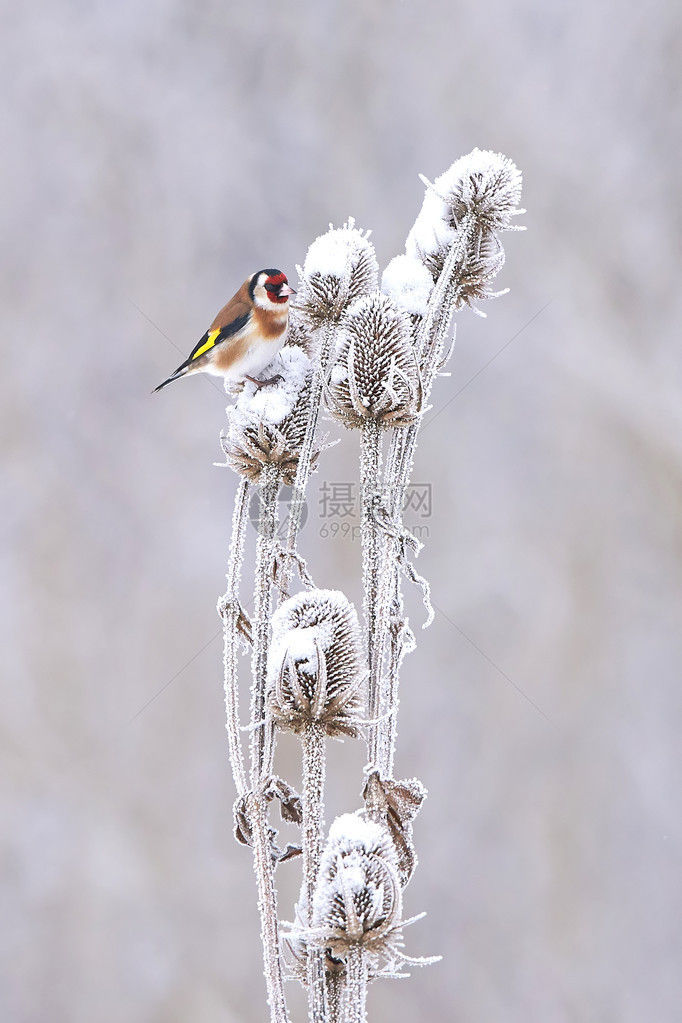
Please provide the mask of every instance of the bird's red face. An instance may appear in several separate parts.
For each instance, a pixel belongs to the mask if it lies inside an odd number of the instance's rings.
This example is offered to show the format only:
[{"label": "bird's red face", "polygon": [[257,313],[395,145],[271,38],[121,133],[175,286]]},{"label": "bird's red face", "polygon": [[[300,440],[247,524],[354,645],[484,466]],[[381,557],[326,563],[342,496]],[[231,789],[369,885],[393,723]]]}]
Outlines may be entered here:
[{"label": "bird's red face", "polygon": [[288,286],[287,277],[280,270],[269,275],[262,284],[270,301],[277,304],[284,304],[288,301],[289,296],[296,293],[293,289]]}]

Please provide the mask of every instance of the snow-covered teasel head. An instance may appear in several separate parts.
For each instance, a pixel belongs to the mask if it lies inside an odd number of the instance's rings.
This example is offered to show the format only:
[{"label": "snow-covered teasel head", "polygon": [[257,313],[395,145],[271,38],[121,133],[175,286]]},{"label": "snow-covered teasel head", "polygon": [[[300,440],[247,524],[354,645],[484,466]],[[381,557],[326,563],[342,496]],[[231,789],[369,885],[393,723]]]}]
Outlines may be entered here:
[{"label": "snow-covered teasel head", "polygon": [[227,436],[221,437],[221,444],[230,466],[253,482],[258,482],[264,465],[275,464],[280,468],[283,483],[292,484],[295,477],[299,452],[304,439],[309,410],[309,397],[312,374],[311,361],[301,347],[286,345],[278,354],[266,371],[280,378],[277,382],[259,388],[247,380],[235,404],[227,408],[228,424]]},{"label": "snow-covered teasel head", "polygon": [[325,935],[326,944],[338,958],[345,958],[351,945],[362,944],[369,950],[381,952],[390,934],[400,925],[402,916],[402,899],[395,852],[389,833],[384,827],[354,814],[343,814],[332,823],[322,856],[313,905],[313,929]]},{"label": "snow-covered teasel head", "polygon": [[435,959],[414,959],[403,952],[402,928],[411,922],[402,919],[402,898],[396,854],[389,832],[386,828],[357,814],[343,814],[333,822],[322,856],[313,902],[312,925],[307,936],[309,946],[328,948],[337,959],[346,960],[353,947],[359,947],[365,952],[375,974],[386,966],[390,973],[404,964],[426,965]]},{"label": "snow-covered teasel head", "polygon": [[263,373],[278,380],[274,383],[259,387],[247,378],[236,402],[236,408],[254,421],[261,421],[273,426],[279,426],[289,419],[294,411],[311,371],[310,361],[307,355],[300,347],[286,344]]},{"label": "snow-covered teasel head", "polygon": [[337,322],[351,302],[375,290],[378,284],[378,266],[373,245],[369,240],[369,232],[364,232],[356,228],[352,217],[340,229],[331,227],[327,233],[319,237],[310,245],[302,268],[298,267],[300,285],[297,306],[312,326],[317,327],[328,321]]},{"label": "snow-covered teasel head", "polygon": [[272,617],[272,639],[268,663],[268,708],[279,727],[297,732],[313,724],[319,724],[326,734],[357,736],[361,707],[360,693],[365,674],[361,636],[356,611],[341,591],[312,589],[298,594],[283,602]]},{"label": "snow-covered teasel head", "polygon": [[339,328],[337,359],[332,371],[328,395],[330,411],[347,426],[358,428],[373,420],[384,426],[403,426],[414,422],[419,414],[421,403],[421,383],[418,362],[411,336],[411,321],[389,296],[376,292],[357,301],[350,307]]},{"label": "snow-covered teasel head", "polygon": [[471,216],[476,234],[519,229],[513,226],[511,218],[525,211],[518,209],[521,194],[522,178],[520,172],[513,162],[501,154],[474,149],[471,153],[459,159],[432,183],[428,182],[422,208],[407,238],[406,253],[424,263],[430,271],[434,280],[438,278],[450,248],[456,240],[458,230],[465,217]]}]

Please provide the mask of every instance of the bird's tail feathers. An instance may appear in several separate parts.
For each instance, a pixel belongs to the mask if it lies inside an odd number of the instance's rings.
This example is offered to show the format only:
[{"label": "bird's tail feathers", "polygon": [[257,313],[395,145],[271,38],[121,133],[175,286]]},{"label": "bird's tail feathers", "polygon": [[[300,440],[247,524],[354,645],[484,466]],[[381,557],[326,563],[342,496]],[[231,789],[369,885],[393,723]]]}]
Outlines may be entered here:
[{"label": "bird's tail feathers", "polygon": [[152,393],[155,393],[163,388],[173,381],[182,377],[188,372],[189,368],[188,364],[184,364],[159,385],[153,389]]}]

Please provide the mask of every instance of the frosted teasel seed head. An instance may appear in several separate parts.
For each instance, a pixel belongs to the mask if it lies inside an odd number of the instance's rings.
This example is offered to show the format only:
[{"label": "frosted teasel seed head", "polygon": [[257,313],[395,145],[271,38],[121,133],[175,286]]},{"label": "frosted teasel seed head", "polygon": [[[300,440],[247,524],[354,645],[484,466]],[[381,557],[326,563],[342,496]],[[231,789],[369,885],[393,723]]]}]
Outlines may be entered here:
[{"label": "frosted teasel seed head", "polygon": [[401,890],[398,878],[396,854],[388,831],[380,825],[363,819],[355,814],[344,814],[333,821],[321,860],[317,886],[313,899],[313,929],[325,935],[324,943],[340,958],[345,958],[350,944],[360,944],[375,951],[381,951],[388,936],[400,925],[402,914]]},{"label": "frosted teasel seed head", "polygon": [[286,345],[278,354],[266,371],[271,376],[279,375],[281,380],[258,389],[252,382],[246,382],[235,404],[227,408],[228,430],[221,438],[221,445],[226,456],[227,464],[252,482],[258,482],[265,465],[277,465],[283,483],[293,485],[309,414],[309,401],[312,378],[312,365],[306,353],[300,347]]},{"label": "frosted teasel seed head", "polygon": [[471,153],[459,159],[432,183],[428,182],[422,208],[406,240],[406,254],[424,263],[436,281],[441,272],[450,247],[455,243],[460,225],[467,215],[473,220],[477,234],[507,230],[519,230],[512,223],[512,217],[525,212],[517,207],[521,196],[522,178],[521,173],[513,162],[502,154],[474,149]]},{"label": "frosted teasel seed head", "polygon": [[313,724],[320,725],[328,736],[343,735],[357,738],[361,706],[361,689],[366,673],[358,618],[354,607],[340,591],[312,589],[300,593],[283,602],[272,617],[272,638],[268,662],[267,686],[269,711],[280,728],[298,732]]},{"label": "frosted teasel seed head", "polygon": [[369,240],[369,233],[358,230],[352,217],[342,227],[335,229],[330,224],[330,230],[315,240],[309,247],[303,267],[297,267],[300,280],[299,293],[295,307],[315,329],[326,322],[337,322],[351,302],[375,290],[378,284],[378,265],[373,245]]},{"label": "frosted teasel seed head", "polygon": [[347,960],[352,948],[359,948],[364,954],[370,967],[370,976],[396,976],[404,964],[427,965],[441,957],[410,957],[403,950],[403,928],[422,916],[404,920],[402,916],[402,898],[396,853],[388,829],[357,814],[343,814],[333,822],[322,855],[313,899],[311,927],[292,926],[292,935],[304,940],[309,948],[323,948],[337,960]]},{"label": "frosted teasel seed head", "polygon": [[333,415],[350,428],[361,428],[371,419],[385,427],[408,425],[416,420],[421,410],[422,390],[418,361],[411,336],[411,321],[389,296],[376,292],[357,301],[350,307],[339,328],[337,356],[327,393],[329,407]]},{"label": "frosted teasel seed head", "polygon": [[343,814],[333,822],[322,856],[313,902],[312,925],[306,936],[310,947],[326,948],[338,959],[345,960],[352,946],[363,948],[375,970],[382,963],[395,965],[408,959],[402,954],[402,898],[395,851],[388,831],[380,825],[354,814]]}]

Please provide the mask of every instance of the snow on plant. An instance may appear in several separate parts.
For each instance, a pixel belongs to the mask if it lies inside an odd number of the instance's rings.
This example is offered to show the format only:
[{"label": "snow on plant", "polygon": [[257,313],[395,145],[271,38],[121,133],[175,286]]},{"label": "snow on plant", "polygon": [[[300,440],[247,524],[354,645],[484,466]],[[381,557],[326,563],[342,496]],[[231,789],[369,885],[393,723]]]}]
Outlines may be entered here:
[{"label": "snow on plant", "polygon": [[[235,834],[253,850],[271,1023],[289,1023],[283,979],[293,973],[307,989],[310,1023],[366,1020],[366,984],[375,978],[401,976],[404,966],[434,961],[408,957],[403,948],[403,892],[417,864],[412,825],[426,793],[420,781],[393,778],[400,669],[404,656],[416,646],[403,606],[403,579],[420,584],[428,608],[428,585],[412,564],[420,546],[403,526],[402,509],[411,474],[423,410],[455,343],[448,340],[452,315],[459,308],[496,295],[489,287],[505,261],[499,233],[515,227],[522,177],[512,162],[497,153],[475,150],[426,186],[423,204],[402,253],[388,263],[378,291],[379,269],[367,232],[359,231],[352,220],[313,241],[301,268],[298,301],[291,311],[288,343],[265,373],[280,380],[259,390],[247,381],[228,415],[228,430],[221,440],[227,464],[241,475],[234,508],[226,592],[217,604],[224,624],[224,684],[230,759],[236,787]],[[299,551],[300,514],[308,482],[323,449],[317,423],[324,402],[336,420],[361,434],[363,630],[353,606],[340,591],[317,588]],[[362,808],[335,820],[324,837],[325,742],[340,736],[368,743]],[[276,865],[297,856],[302,864],[301,890],[293,922],[283,931],[277,908]],[[303,786],[300,795],[276,771],[276,737],[281,729],[294,732],[302,742]],[[241,586],[250,491],[256,486],[259,498],[252,615],[243,608]],[[240,646],[252,651],[249,723],[243,726],[239,708],[238,657]],[[282,818],[300,828],[300,840],[280,849],[270,810],[277,803]],[[294,486],[286,541],[277,535],[278,493],[284,484]],[[304,589],[288,596],[296,572]],[[241,739],[248,735],[248,765]]]},{"label": "snow on plant", "polygon": [[414,921],[402,919],[402,892],[396,850],[389,832],[384,826],[363,818],[360,814],[344,814],[333,821],[322,857],[313,902],[311,943],[327,948],[339,959],[345,960],[354,945],[367,952],[367,964],[376,973],[388,964],[392,972],[410,961],[420,965],[425,961],[408,957],[403,951],[402,927]]},{"label": "snow on plant", "polygon": [[267,370],[270,375],[279,378],[275,384],[260,388],[247,380],[234,406],[228,407],[228,432],[220,440],[229,465],[252,482],[258,482],[265,466],[275,464],[280,468],[283,483],[292,484],[295,478],[301,449],[306,435],[312,375],[312,366],[309,358],[301,348],[287,345],[280,351]]},{"label": "snow on plant", "polygon": [[373,245],[369,240],[369,232],[363,232],[356,228],[352,217],[340,229],[334,229],[330,224],[330,231],[319,237],[310,245],[302,268],[298,267],[301,284],[297,305],[310,324],[318,327],[331,322],[338,322],[350,302],[374,291],[377,287],[379,270]]},{"label": "snow on plant", "polygon": [[359,625],[354,607],[340,591],[311,589],[283,602],[273,616],[268,676],[269,709],[280,728],[298,732],[315,725],[328,736],[344,734],[356,739],[361,703],[360,690],[365,677],[364,660]]},{"label": "snow on plant", "polygon": [[420,260],[405,253],[394,257],[385,268],[382,276],[381,291],[390,296],[398,307],[413,317],[422,318],[426,312],[429,299],[433,290],[433,280],[430,273]]}]

